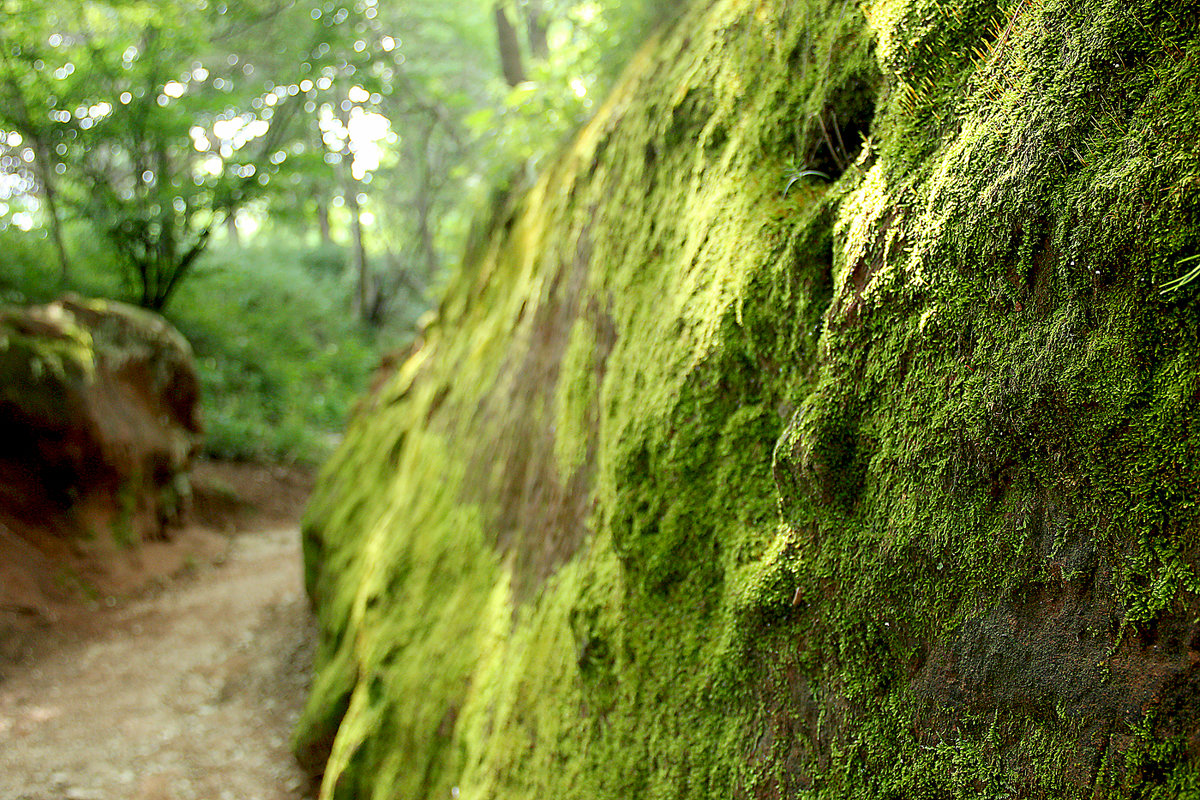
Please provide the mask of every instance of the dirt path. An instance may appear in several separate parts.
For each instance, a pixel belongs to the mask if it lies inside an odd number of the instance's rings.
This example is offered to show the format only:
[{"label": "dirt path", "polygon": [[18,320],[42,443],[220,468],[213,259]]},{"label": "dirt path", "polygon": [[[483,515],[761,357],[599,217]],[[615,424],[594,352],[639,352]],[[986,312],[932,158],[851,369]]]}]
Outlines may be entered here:
[{"label": "dirt path", "polygon": [[192,566],[187,577],[173,581],[157,593],[94,612],[46,631],[18,663],[6,668],[0,680],[0,800],[295,800],[311,796],[310,786],[290,755],[288,737],[303,701],[311,655],[311,622],[303,593],[297,529],[285,528],[237,534],[230,539],[227,554],[213,562]]}]

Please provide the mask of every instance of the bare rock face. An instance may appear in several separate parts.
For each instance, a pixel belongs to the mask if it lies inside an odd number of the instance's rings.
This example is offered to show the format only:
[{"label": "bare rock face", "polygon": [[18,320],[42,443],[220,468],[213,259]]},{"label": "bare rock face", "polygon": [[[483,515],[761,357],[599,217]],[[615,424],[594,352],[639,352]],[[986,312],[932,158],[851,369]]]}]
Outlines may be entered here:
[{"label": "bare rock face", "polygon": [[189,497],[187,473],[201,439],[198,399],[199,388],[189,345],[176,330],[156,315],[124,304],[69,296],[48,305],[0,312],[0,520],[17,529],[32,527],[66,536],[111,534],[120,544],[164,537],[168,525],[177,520]]}]

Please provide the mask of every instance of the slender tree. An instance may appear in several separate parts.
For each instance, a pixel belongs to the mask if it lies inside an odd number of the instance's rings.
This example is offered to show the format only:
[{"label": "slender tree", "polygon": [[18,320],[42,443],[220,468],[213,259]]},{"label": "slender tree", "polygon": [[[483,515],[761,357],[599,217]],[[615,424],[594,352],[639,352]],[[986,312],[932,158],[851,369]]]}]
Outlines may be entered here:
[{"label": "slender tree", "polygon": [[525,11],[527,34],[530,45],[530,52],[534,58],[544,60],[548,58],[550,54],[548,38],[548,18],[542,0],[526,0]]},{"label": "slender tree", "polygon": [[493,13],[503,78],[510,87],[516,87],[527,79],[517,31],[509,17],[504,0],[496,0],[493,7]]}]

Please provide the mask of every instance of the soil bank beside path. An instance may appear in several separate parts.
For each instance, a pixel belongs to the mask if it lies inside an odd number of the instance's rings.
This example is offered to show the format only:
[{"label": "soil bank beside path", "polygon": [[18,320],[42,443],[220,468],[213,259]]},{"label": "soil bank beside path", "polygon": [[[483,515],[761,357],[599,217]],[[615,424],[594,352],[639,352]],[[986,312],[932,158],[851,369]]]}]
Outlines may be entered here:
[{"label": "soil bank beside path", "polygon": [[[312,623],[303,591],[298,529],[293,514],[270,513],[272,503],[299,512],[295,486],[279,488],[269,474],[254,484],[248,471],[234,473],[232,495],[252,491],[276,492],[272,497],[221,518],[225,548],[198,563],[190,559],[182,573],[131,598],[105,602],[97,609],[64,615],[53,624],[41,626],[25,643],[21,657],[0,670],[0,800],[299,800],[313,795],[312,787],[291,756],[288,741],[307,689],[312,647]],[[216,535],[207,527],[179,533],[180,539]]]}]

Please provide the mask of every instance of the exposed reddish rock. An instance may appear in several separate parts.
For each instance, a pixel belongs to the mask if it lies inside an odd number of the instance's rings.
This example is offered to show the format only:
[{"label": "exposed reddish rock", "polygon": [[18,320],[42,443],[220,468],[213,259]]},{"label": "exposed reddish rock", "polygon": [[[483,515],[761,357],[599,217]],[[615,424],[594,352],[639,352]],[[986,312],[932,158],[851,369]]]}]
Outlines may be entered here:
[{"label": "exposed reddish rock", "polygon": [[18,535],[34,530],[62,538],[111,539],[122,545],[164,537],[168,526],[177,521],[190,496],[187,474],[202,439],[198,403],[199,388],[190,348],[180,334],[158,316],[124,304],[68,296],[48,305],[0,312],[0,523]]}]

